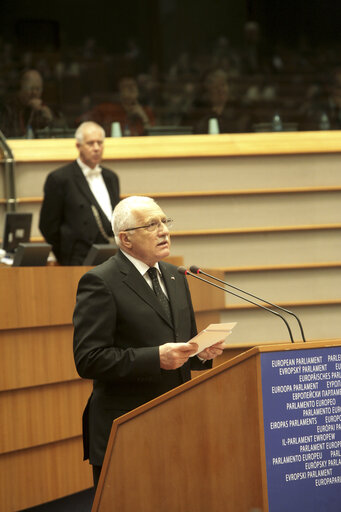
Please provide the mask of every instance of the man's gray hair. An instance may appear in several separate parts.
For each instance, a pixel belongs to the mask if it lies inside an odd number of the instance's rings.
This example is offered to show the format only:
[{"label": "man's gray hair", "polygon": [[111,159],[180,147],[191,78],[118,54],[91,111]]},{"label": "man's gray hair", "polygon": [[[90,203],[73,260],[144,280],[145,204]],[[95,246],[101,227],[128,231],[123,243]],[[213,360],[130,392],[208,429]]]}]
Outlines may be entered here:
[{"label": "man's gray hair", "polygon": [[102,132],[103,140],[105,137],[105,132],[103,128],[98,124],[92,121],[85,121],[79,125],[75,133],[75,138],[79,144],[82,144],[84,140],[84,132],[89,128],[98,128]]},{"label": "man's gray hair", "polygon": [[120,246],[119,232],[131,228],[135,227],[136,221],[136,213],[138,213],[141,208],[146,207],[153,206],[157,204],[152,198],[144,196],[129,196],[118,203],[115,208],[113,212],[112,219],[112,229],[115,236],[116,245]]}]

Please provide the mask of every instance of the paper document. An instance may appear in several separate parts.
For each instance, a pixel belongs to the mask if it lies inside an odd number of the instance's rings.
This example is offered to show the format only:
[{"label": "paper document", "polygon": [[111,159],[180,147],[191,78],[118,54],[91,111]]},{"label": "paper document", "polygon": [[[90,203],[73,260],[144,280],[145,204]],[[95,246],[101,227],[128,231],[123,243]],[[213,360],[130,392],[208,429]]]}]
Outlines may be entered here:
[{"label": "paper document", "polygon": [[231,333],[237,322],[230,322],[232,323],[227,323],[211,324],[191,339],[188,343],[194,342],[198,345],[198,349],[196,353],[189,357],[192,357],[199,353],[206,348],[226,339]]}]

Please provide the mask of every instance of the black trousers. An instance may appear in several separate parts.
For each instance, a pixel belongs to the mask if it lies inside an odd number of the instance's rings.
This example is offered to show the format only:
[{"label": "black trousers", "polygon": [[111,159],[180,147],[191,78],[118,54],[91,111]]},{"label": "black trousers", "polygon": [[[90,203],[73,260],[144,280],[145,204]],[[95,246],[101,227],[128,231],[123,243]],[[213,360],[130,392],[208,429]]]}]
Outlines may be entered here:
[{"label": "black trousers", "polygon": [[93,465],[92,467],[93,471],[93,478],[95,491],[96,491],[100,475],[102,467],[103,466],[97,466]]}]

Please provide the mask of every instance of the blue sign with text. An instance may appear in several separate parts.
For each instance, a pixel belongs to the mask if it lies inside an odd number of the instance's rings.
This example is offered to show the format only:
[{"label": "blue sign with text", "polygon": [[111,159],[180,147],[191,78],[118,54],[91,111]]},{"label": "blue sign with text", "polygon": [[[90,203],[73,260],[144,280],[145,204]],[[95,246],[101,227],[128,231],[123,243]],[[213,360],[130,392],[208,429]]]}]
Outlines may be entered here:
[{"label": "blue sign with text", "polygon": [[269,512],[341,512],[341,346],[324,348],[265,353],[261,353],[262,387],[264,426]]}]

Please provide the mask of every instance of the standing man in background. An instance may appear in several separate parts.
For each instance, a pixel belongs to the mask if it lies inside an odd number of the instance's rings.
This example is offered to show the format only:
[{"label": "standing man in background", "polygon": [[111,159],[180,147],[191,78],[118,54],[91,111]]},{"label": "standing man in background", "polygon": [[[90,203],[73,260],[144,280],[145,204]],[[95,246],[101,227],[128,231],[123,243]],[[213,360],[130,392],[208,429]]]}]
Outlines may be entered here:
[{"label": "standing man in background", "polygon": [[93,467],[94,483],[97,485],[112,424],[114,419],[191,379],[191,369],[202,370],[212,367],[211,360],[223,352],[223,342],[208,348],[191,358],[199,347],[193,343],[185,343],[197,334],[195,319],[188,285],[185,276],[178,274],[176,266],[160,260],[168,257],[170,252],[169,229],[171,222],[154,200],[148,197],[136,197],[132,196],[121,201],[114,210],[112,223],[119,252],[102,264],[93,268],[82,277],[79,283],[74,318],[74,354],[77,371],[81,377],[93,380],[93,391],[83,415],[84,460],[89,458]]},{"label": "standing man in background", "polygon": [[53,252],[58,262],[62,265],[82,265],[85,258],[92,245],[96,243],[109,243],[113,235],[111,227],[111,217],[113,209],[119,201],[119,179],[113,171],[100,166],[102,158],[105,134],[103,128],[94,122],[84,122],[77,129],[75,135],[79,157],[73,162],[50,173],[47,177],[44,187],[44,197],[40,215],[39,228],[48,243],[52,245]]}]

